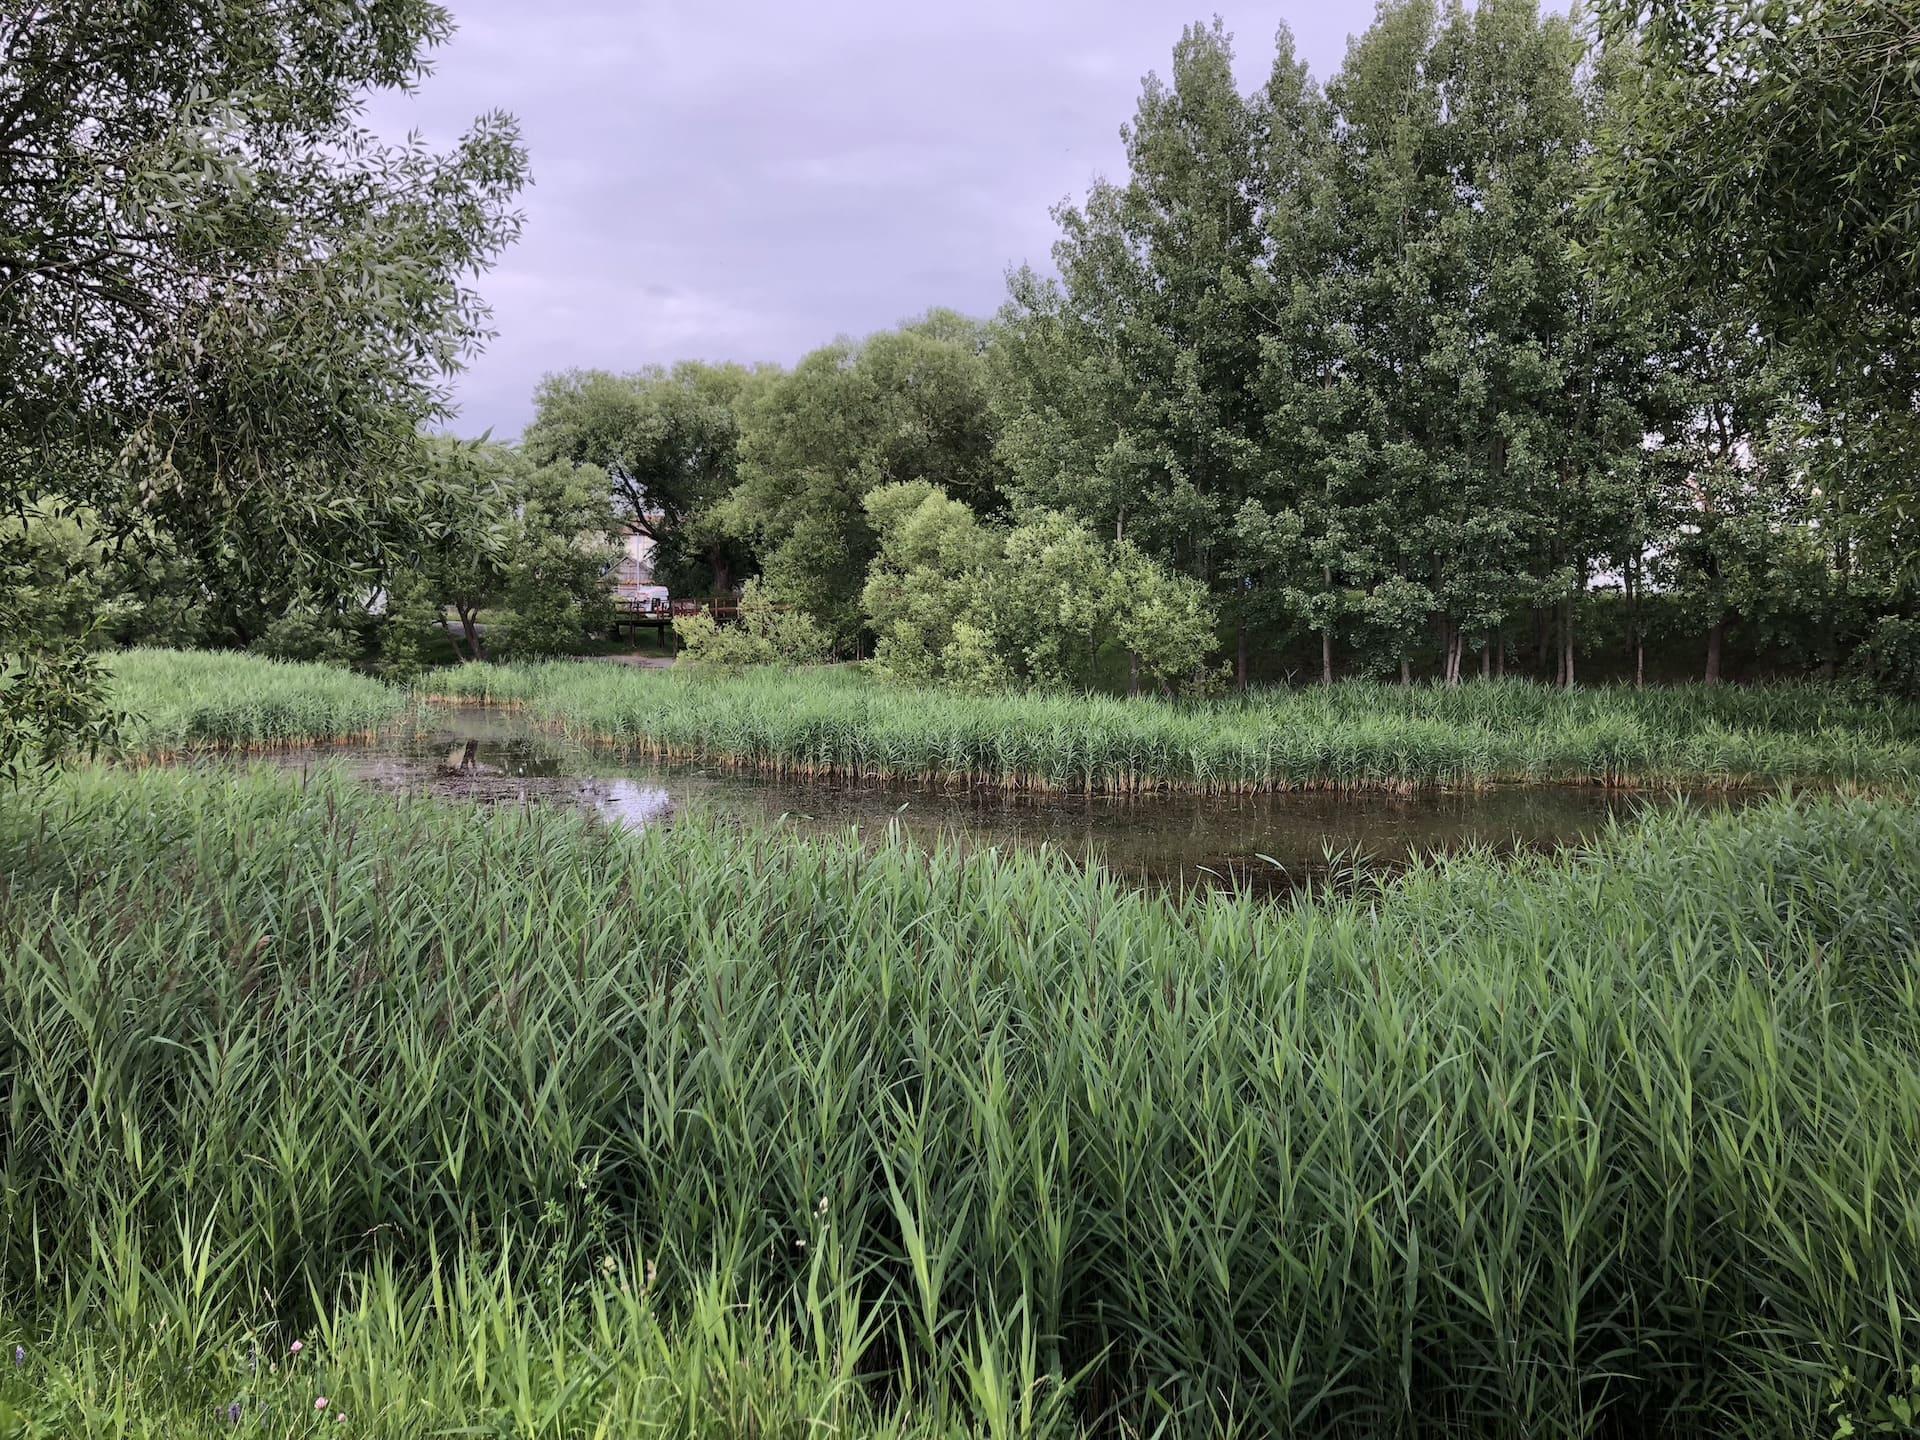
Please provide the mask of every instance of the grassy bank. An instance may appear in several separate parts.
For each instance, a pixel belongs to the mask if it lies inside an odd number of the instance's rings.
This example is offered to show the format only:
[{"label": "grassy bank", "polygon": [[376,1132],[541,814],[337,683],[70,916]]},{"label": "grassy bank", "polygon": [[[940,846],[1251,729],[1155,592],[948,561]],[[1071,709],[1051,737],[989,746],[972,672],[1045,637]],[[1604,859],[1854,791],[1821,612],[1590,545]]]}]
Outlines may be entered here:
[{"label": "grassy bank", "polygon": [[1920,708],[1858,701],[1818,687],[1559,691],[1523,682],[1411,688],[1365,684],[1266,692],[1210,705],[1050,695],[973,696],[889,687],[850,671],[711,673],[655,672],[563,663],[538,666],[471,666],[429,674],[421,692],[450,699],[518,704],[570,733],[655,754],[787,775],[983,784],[1031,790],[1130,792],[1167,788],[1223,792],[1308,788],[1398,788],[1514,782],[1746,784],[1818,779],[1905,784],[1920,776]]},{"label": "grassy bank", "polygon": [[0,797],[1,1313],[43,1365],[0,1380],[0,1400],[108,1375],[127,1346],[189,1410],[235,1391],[252,1345],[304,1336],[351,1416],[376,1433],[622,1434],[649,1403],[672,1433],[743,1433],[736,1405],[764,1405],[763,1434],[802,1434],[811,1409],[844,1426],[991,1424],[997,1406],[1063,1400],[1071,1419],[1107,1433],[1808,1435],[1825,1427],[1830,1381],[1857,1416],[1898,1387],[1920,1338],[1920,812],[1892,801],[1771,802],[1742,818],[1661,817],[1578,860],[1452,861],[1364,894],[1280,910],[1218,896],[1179,905],[1042,858],[755,838],[689,825],[630,836],[559,810],[481,812],[373,795],[333,780],[152,772],[77,775],[47,793]]},{"label": "grassy bank", "polygon": [[378,680],[330,665],[278,661],[238,652],[131,650],[112,657],[111,703],[121,714],[119,745],[128,752],[156,755],[206,748],[248,749],[367,738],[405,709],[406,693]]}]

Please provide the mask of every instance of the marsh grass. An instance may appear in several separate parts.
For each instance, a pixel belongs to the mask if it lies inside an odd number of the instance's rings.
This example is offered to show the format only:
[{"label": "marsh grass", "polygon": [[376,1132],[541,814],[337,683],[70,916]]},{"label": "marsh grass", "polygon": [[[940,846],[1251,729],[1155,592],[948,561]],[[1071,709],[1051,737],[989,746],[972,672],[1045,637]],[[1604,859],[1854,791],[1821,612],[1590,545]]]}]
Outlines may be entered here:
[{"label": "marsh grass", "polygon": [[[389,1433],[622,1434],[645,1412],[668,1433],[803,1434],[804,1423],[1044,1432],[1070,1422],[1104,1434],[1620,1436],[1817,1434],[1836,1381],[1849,1404],[1900,1383],[1920,1336],[1920,813],[1890,799],[1773,800],[1737,818],[1677,812],[1609,833],[1589,854],[1506,865],[1471,855],[1286,909],[1218,895],[1176,903],[1047,856],[808,840],[690,823],[629,835],[561,810],[481,810],[368,794],[336,776],[89,771],[0,802],[0,1105],[0,1312],[67,1371],[118,1365],[184,1375],[246,1333],[325,1333],[355,1415],[391,1415]],[[218,1385],[181,1378],[158,1389],[218,1399]]]},{"label": "marsh grass", "polygon": [[382,726],[397,718],[407,705],[406,693],[375,679],[329,665],[280,661],[238,652],[131,650],[112,657],[110,700],[120,715],[118,743],[123,752],[150,758],[206,749],[247,750],[372,739]]},{"label": "marsh grass", "polygon": [[993,1432],[992,1418],[1030,1413],[1042,1425],[997,1433],[1062,1433],[1063,1394],[1041,1378],[1019,1395],[997,1374],[979,1402],[933,1394],[888,1402],[848,1369],[857,1348],[817,1356],[813,1337],[713,1276],[680,1285],[671,1318],[650,1294],[644,1276],[617,1265],[564,1295],[526,1289],[511,1262],[434,1263],[419,1277],[380,1262],[299,1324],[241,1322],[165,1270],[140,1278],[138,1302],[110,1323],[0,1325],[0,1432],[13,1440],[216,1440],[250,1436],[367,1436],[417,1440],[454,1434],[788,1440],[841,1436],[854,1440],[922,1440]]},{"label": "marsh grass", "polygon": [[1214,794],[1307,789],[1398,790],[1514,783],[1746,786],[1800,780],[1908,784],[1920,775],[1920,708],[1889,702],[1864,702],[1823,687],[1554,690],[1522,681],[1411,688],[1358,683],[1255,694],[1227,701],[1187,704],[1078,695],[1010,694],[983,696],[886,686],[856,671],[649,672],[563,662],[538,666],[471,666],[434,672],[421,681],[421,694],[460,701],[517,705],[567,734],[644,754],[788,777],[981,785],[1042,792],[1136,793],[1168,788]]}]

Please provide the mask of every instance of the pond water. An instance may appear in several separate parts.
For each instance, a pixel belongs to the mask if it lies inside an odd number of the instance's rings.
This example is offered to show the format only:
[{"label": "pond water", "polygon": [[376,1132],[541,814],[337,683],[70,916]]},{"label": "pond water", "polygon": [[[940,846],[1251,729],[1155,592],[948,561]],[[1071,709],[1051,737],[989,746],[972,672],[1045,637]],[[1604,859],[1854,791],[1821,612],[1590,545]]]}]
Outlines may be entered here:
[{"label": "pond water", "polygon": [[[1610,817],[1675,802],[1678,796],[1567,786],[1514,787],[1401,796],[1365,793],[1146,798],[1008,795],[999,791],[785,781],[632,757],[609,748],[583,746],[535,728],[513,711],[427,705],[410,724],[370,744],[291,753],[272,762],[304,769],[325,757],[379,788],[493,803],[560,803],[581,806],[617,823],[644,828],[697,812],[751,828],[780,823],[807,831],[884,835],[891,825],[923,845],[943,836],[1096,858],[1117,874],[1161,887],[1237,885],[1281,893],[1337,873],[1402,865],[1409,857],[1483,845],[1505,852],[1572,845],[1600,830]],[[1706,791],[1686,797],[1707,808],[1742,803],[1751,795]]]}]

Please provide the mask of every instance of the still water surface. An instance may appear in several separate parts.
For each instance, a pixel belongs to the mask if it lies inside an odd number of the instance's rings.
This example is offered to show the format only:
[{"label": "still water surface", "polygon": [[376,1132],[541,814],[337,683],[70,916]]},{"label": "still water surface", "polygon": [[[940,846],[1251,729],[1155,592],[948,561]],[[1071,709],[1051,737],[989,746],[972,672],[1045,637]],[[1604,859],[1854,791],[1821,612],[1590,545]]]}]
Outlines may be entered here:
[{"label": "still water surface", "polygon": [[[1119,875],[1162,887],[1241,885],[1282,892],[1340,871],[1397,866],[1412,856],[1484,845],[1503,852],[1573,845],[1601,829],[1611,816],[1631,817],[1643,807],[1674,804],[1676,794],[1610,792],[1592,787],[1546,786],[1394,796],[1367,793],[1145,798],[1008,795],[997,791],[851,785],[772,779],[632,757],[608,748],[583,746],[536,729],[514,712],[431,705],[377,743],[295,753],[274,762],[306,768],[323,756],[379,788],[499,804],[570,803],[627,826],[646,827],[698,812],[749,828],[780,824],[808,831],[882,836],[893,826],[921,845],[943,837],[1096,858]],[[1708,791],[1686,797],[1702,807],[1741,803],[1750,796]]]}]

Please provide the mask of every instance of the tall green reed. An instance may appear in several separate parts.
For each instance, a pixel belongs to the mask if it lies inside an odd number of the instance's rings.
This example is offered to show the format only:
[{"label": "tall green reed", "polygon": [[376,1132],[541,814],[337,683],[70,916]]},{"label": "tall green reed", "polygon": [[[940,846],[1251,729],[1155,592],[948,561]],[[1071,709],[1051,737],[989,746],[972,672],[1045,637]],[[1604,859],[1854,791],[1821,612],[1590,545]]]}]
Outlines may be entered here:
[{"label": "tall green reed", "polygon": [[335,666],[281,661],[235,652],[131,650],[112,657],[111,701],[123,717],[119,737],[122,750],[149,755],[209,748],[248,749],[367,738],[399,715],[406,705],[406,692]]},{"label": "tall green reed", "polygon": [[716,1283],[830,1376],[848,1367],[863,1406],[936,1395],[974,1424],[1070,1396],[1072,1420],[1112,1434],[1807,1434],[1823,1421],[1830,1381],[1871,1398],[1906,1374],[1920,1322],[1920,813],[1892,800],[1774,801],[1740,818],[1656,817],[1579,857],[1504,865],[1473,855],[1286,910],[1222,895],[1176,903],[1042,857],[807,841],[693,825],[629,836],[558,811],[476,811],[369,795],[331,777],[77,774],[48,792],[0,801],[1,1283],[8,1313],[65,1313],[59,1334],[141,1334],[143,1275],[196,1297],[173,1334],[217,1335],[221,1315],[300,1325],[378,1274],[404,1288],[518,1255],[529,1316],[586,1305],[608,1272],[637,1278],[676,1334]]},{"label": "tall green reed", "polygon": [[1311,788],[1388,789],[1518,782],[1747,785],[1811,779],[1907,784],[1920,777],[1920,707],[1862,702],[1830,687],[1554,690],[1520,681],[1406,688],[1355,682],[1198,703],[1053,694],[970,695],[886,686],[856,672],[763,670],[732,674],[642,671],[563,662],[537,666],[470,666],[434,672],[422,681],[422,693],[448,699],[518,705],[570,734],[655,754],[786,775],[979,784],[1043,791],[1124,793],[1169,788],[1220,793]]},{"label": "tall green reed", "polygon": [[1067,1433],[1059,1388],[1037,1379],[1020,1391],[1021,1371],[990,1349],[969,1362],[996,1380],[977,1403],[936,1392],[878,1397],[856,1372],[866,1350],[837,1344],[825,1349],[784,1315],[710,1275],[683,1285],[672,1316],[656,1303],[644,1278],[616,1265],[564,1296],[527,1289],[510,1260],[438,1262],[416,1277],[381,1262],[296,1326],[212,1316],[190,1348],[179,1342],[176,1316],[198,1310],[159,1276],[140,1302],[142,1324],[106,1331],[82,1315],[52,1327],[0,1324],[0,1432],[13,1440],[227,1440],[239,1436],[364,1436],[411,1440],[462,1434],[538,1437],[672,1436],[696,1440],[815,1440],[823,1434],[861,1440],[1011,1434],[991,1423],[997,1414],[1028,1414],[1034,1422],[1019,1433]]}]

